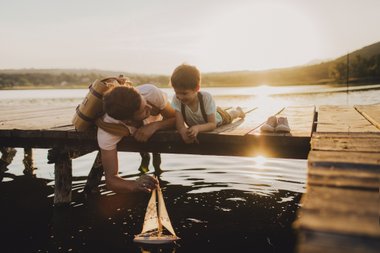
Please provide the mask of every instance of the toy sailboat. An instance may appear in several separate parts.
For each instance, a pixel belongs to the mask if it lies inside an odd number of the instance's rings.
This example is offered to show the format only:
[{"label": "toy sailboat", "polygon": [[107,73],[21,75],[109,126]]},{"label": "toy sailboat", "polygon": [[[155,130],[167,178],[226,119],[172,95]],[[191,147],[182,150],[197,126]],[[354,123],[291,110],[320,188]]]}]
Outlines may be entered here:
[{"label": "toy sailboat", "polygon": [[[153,189],[151,197],[148,204],[141,233],[137,235],[135,235],[134,242],[142,243],[147,244],[160,244],[171,243],[179,239],[176,235],[170,221],[164,201],[162,193],[159,185],[154,191]],[[164,234],[163,231],[164,227],[170,234]],[[157,208],[157,202],[158,204],[158,211]]]}]

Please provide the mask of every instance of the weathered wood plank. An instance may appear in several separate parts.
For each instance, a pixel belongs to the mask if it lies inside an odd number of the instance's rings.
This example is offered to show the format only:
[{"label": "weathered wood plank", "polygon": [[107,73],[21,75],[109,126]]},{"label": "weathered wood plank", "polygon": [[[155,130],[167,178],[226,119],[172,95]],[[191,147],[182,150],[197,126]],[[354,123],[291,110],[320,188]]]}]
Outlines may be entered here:
[{"label": "weathered wood plank", "polygon": [[362,114],[366,119],[379,129],[380,129],[380,104],[375,104],[373,105],[356,105],[355,108],[358,112]]},{"label": "weathered wood plank", "polygon": [[379,169],[380,174],[380,153],[355,152],[349,152],[349,153],[334,151],[319,151],[313,150],[309,152],[308,160],[310,165],[317,167],[321,165],[329,163],[331,164],[335,163],[340,164],[344,164],[345,166],[358,167],[363,167],[359,169],[362,170],[366,167],[373,167]]},{"label": "weathered wood plank", "polygon": [[347,151],[362,152],[380,152],[380,133],[368,133],[364,134],[356,133],[352,133],[348,134],[344,133],[338,134],[334,133],[328,134],[314,133],[311,142],[311,148],[314,150]]},{"label": "weathered wood plank", "polygon": [[363,191],[326,187],[308,186],[307,192],[301,199],[302,207],[299,212],[299,218],[294,225],[298,228],[322,232],[328,232],[353,235],[361,236],[380,237],[379,218],[379,194],[375,191]]},{"label": "weathered wood plank", "polygon": [[380,132],[380,130],[374,126],[365,118],[357,111],[351,106],[339,106],[327,105],[325,106],[320,106],[318,112],[318,117],[317,132],[376,132]]},{"label": "weathered wood plank", "polygon": [[59,111],[49,114],[40,115],[33,117],[21,119],[14,120],[4,121],[0,123],[0,129],[12,129],[29,130],[33,130],[47,129],[71,124],[71,122],[73,115],[73,111],[64,110],[66,111]]},{"label": "weathered wood plank", "polygon": [[287,107],[277,115],[279,116],[283,116],[287,117],[289,125],[291,132],[289,133],[262,133],[259,127],[249,133],[249,134],[262,135],[283,136],[306,137],[311,137],[312,133],[315,114],[315,106],[290,106],[292,107]]},{"label": "weathered wood plank", "polygon": [[38,118],[42,116],[49,115],[62,114],[60,113],[66,114],[70,114],[70,112],[73,116],[75,112],[75,107],[69,106],[54,106],[50,107],[38,105],[39,106],[25,107],[25,106],[20,108],[14,109],[6,109],[2,108],[2,112],[0,116],[0,122],[5,122],[15,120],[22,120],[29,119]]},{"label": "weathered wood plank", "polygon": [[305,230],[301,230],[299,234],[298,239],[297,252],[302,253],[319,253],[323,252],[334,253],[377,253],[380,246],[380,240],[376,238],[368,237],[344,235],[333,233],[328,233]]},{"label": "weathered wood plank", "polygon": [[380,180],[380,153],[367,153],[353,152],[347,153],[343,152],[323,151],[312,151],[309,153],[308,164],[308,176],[307,183],[310,185],[317,185],[341,187],[366,189],[378,191]]}]

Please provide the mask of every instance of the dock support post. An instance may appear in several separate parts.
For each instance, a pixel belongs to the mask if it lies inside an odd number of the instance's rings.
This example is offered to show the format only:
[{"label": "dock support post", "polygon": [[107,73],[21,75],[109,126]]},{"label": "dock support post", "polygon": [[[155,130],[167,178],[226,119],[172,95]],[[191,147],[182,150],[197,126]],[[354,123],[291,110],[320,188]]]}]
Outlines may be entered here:
[{"label": "dock support post", "polygon": [[101,154],[99,150],[95,159],[92,167],[88,176],[86,184],[84,188],[84,192],[88,194],[100,193],[98,187],[101,181],[104,171],[103,166],[101,160]]},{"label": "dock support post", "polygon": [[24,148],[24,157],[23,161],[24,167],[24,172],[23,170],[24,175],[33,175],[35,169],[33,159],[33,153],[32,148]]},{"label": "dock support post", "polygon": [[55,163],[55,182],[54,201],[54,205],[57,206],[68,204],[71,202],[72,177],[72,161],[70,155],[68,151],[60,152],[56,158]]}]

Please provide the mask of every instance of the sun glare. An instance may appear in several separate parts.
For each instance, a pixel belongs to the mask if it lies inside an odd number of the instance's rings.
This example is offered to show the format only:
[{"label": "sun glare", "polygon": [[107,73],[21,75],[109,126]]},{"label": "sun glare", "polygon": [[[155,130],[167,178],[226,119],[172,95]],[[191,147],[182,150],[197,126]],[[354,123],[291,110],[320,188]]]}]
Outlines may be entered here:
[{"label": "sun glare", "polygon": [[263,165],[265,164],[267,160],[264,156],[259,155],[253,158],[254,162],[255,160],[256,165]]}]

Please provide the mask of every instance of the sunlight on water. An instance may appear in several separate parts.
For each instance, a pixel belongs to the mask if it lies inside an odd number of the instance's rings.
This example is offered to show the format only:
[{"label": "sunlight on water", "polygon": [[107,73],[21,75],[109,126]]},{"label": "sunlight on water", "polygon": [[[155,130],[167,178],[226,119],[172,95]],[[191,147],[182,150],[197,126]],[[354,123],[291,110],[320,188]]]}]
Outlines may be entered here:
[{"label": "sunlight on water", "polygon": [[256,163],[256,164],[260,166],[260,165],[264,165],[267,160],[266,159],[264,156],[259,155],[259,156],[254,157],[253,159]]}]

